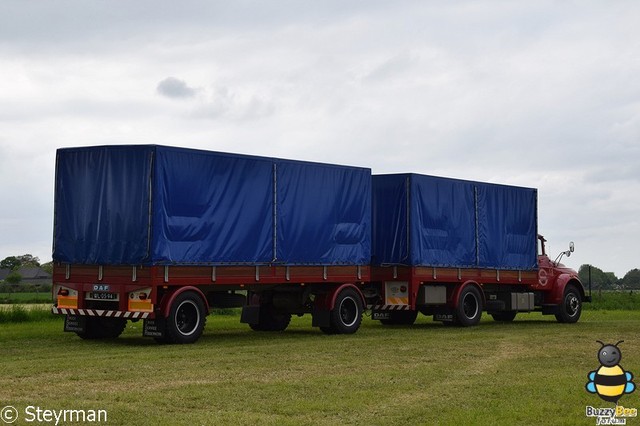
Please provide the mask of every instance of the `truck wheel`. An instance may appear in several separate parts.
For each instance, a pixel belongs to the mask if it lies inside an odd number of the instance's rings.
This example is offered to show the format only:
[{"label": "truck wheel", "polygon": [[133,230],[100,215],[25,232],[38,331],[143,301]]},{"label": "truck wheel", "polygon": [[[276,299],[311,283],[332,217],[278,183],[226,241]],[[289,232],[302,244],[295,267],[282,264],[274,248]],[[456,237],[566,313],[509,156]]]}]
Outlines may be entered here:
[{"label": "truck wheel", "polygon": [[417,317],[418,311],[391,311],[388,319],[384,319],[379,321],[384,325],[412,325],[415,321]]},{"label": "truck wheel", "polygon": [[86,340],[99,339],[114,339],[120,336],[125,329],[127,320],[120,318],[92,317],[87,317],[85,321],[85,331],[76,333],[81,338]]},{"label": "truck wheel", "polygon": [[581,294],[574,284],[566,285],[562,303],[558,307],[559,311],[555,316],[558,322],[563,323],[574,323],[578,321],[581,315],[582,303]]},{"label": "truck wheel", "polygon": [[495,321],[502,322],[509,322],[513,321],[517,313],[516,311],[504,311],[500,312],[494,312],[490,314],[493,318]]},{"label": "truck wheel", "polygon": [[178,295],[173,302],[168,316],[166,322],[165,341],[169,343],[185,344],[189,343],[193,343],[198,340],[202,333],[206,322],[205,309],[204,303],[199,295],[192,291],[187,291]]},{"label": "truck wheel", "polygon": [[279,313],[274,311],[273,306],[269,305],[262,305],[260,308],[259,323],[255,324],[249,324],[250,328],[255,331],[284,331],[289,325],[291,318],[291,314],[285,313]]},{"label": "truck wheel", "polygon": [[483,307],[482,300],[482,296],[478,288],[472,285],[468,285],[460,292],[456,309],[456,323],[465,327],[476,325],[480,322]]},{"label": "truck wheel", "polygon": [[331,327],[320,327],[323,332],[327,334],[350,334],[354,333],[359,329],[362,319],[363,307],[360,295],[352,288],[346,288],[339,293],[336,299],[334,308],[330,314]]}]

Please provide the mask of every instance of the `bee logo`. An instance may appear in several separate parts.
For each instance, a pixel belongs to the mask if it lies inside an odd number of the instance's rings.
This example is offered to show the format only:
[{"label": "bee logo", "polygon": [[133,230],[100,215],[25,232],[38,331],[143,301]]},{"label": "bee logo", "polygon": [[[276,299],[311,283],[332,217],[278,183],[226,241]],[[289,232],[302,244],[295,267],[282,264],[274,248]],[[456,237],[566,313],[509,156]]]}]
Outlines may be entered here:
[{"label": "bee logo", "polygon": [[619,365],[622,357],[622,352],[617,346],[624,341],[618,341],[615,345],[605,344],[600,341],[596,341],[602,345],[598,352],[598,359],[601,365],[598,369],[588,373],[588,381],[585,386],[588,393],[595,393],[603,400],[616,403],[625,394],[632,393],[636,387],[633,381],[633,373],[626,371]]}]

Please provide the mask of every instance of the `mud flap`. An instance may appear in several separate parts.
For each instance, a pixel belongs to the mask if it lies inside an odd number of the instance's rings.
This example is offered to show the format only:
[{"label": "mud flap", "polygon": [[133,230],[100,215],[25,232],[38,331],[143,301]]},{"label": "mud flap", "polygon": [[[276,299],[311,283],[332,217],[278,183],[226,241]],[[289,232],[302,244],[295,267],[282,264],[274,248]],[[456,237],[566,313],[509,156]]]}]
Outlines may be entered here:
[{"label": "mud flap", "polygon": [[389,320],[391,316],[390,311],[372,311],[372,319],[375,320]]},{"label": "mud flap", "polygon": [[77,315],[66,315],[64,325],[64,331],[69,332],[84,333],[86,328],[86,317]]},{"label": "mud flap", "polygon": [[242,309],[240,322],[246,324],[259,324],[260,320],[260,306],[244,305]]},{"label": "mud flap", "polygon": [[166,323],[164,318],[158,318],[154,319],[145,319],[143,323],[143,336],[146,337],[162,338],[165,337],[165,331],[166,327],[165,326]]},{"label": "mud flap", "polygon": [[456,322],[456,315],[451,309],[443,307],[439,307],[434,310],[433,321],[438,321],[446,323],[452,323]]},{"label": "mud flap", "polygon": [[325,310],[316,310],[314,307],[312,314],[312,327],[331,327],[331,311]]}]

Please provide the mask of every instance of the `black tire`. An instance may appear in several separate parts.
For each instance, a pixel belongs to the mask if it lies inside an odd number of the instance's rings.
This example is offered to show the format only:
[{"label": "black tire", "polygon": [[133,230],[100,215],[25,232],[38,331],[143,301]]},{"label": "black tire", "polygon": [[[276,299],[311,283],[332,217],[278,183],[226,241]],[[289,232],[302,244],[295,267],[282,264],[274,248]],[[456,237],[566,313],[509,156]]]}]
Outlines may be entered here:
[{"label": "black tire", "polygon": [[476,287],[472,285],[468,285],[460,292],[457,303],[456,310],[456,323],[461,326],[467,327],[477,325],[480,321],[483,308],[482,296],[480,290]]},{"label": "black tire", "polygon": [[576,323],[579,319],[581,315],[582,305],[582,300],[581,293],[575,285],[570,284],[565,287],[562,303],[558,306],[559,311],[555,316],[558,322],[563,323]]},{"label": "black tire", "polygon": [[289,324],[291,319],[291,314],[276,312],[271,305],[262,305],[260,308],[259,319],[259,323],[255,324],[249,324],[250,328],[255,331],[285,331]]},{"label": "black tire", "polygon": [[323,332],[327,334],[351,334],[356,332],[359,328],[362,322],[363,306],[362,299],[357,291],[352,288],[344,288],[338,295],[336,299],[334,308],[330,314],[330,321],[331,325],[328,327],[320,327]]},{"label": "black tire", "polygon": [[379,321],[384,325],[413,325],[417,317],[418,311],[391,311],[388,319],[383,319]]},{"label": "black tire", "polygon": [[206,310],[205,305],[201,297],[196,292],[188,291],[178,295],[173,302],[168,316],[166,320],[166,327],[164,340],[168,343],[187,344],[196,342],[202,334],[206,321]]},{"label": "black tire", "polygon": [[517,312],[515,311],[503,311],[499,312],[494,312],[490,314],[493,318],[495,321],[502,322],[511,322],[515,319]]},{"label": "black tire", "polygon": [[125,329],[127,320],[122,318],[94,317],[86,317],[85,322],[85,331],[76,333],[81,338],[86,340],[103,339],[114,339],[120,336]]}]

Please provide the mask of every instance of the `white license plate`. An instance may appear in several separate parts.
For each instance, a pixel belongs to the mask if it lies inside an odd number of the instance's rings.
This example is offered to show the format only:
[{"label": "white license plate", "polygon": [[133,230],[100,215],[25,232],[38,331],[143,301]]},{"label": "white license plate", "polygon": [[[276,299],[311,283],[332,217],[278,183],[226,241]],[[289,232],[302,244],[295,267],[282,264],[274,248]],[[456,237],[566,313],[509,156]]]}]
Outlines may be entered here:
[{"label": "white license plate", "polygon": [[99,292],[89,292],[87,295],[86,300],[97,300],[118,301],[119,299],[119,294],[117,293]]}]

